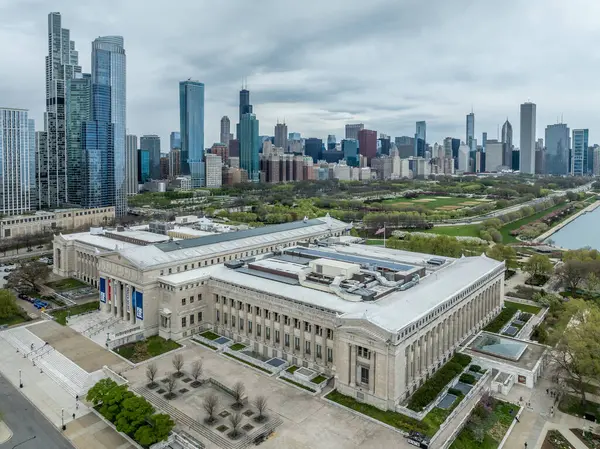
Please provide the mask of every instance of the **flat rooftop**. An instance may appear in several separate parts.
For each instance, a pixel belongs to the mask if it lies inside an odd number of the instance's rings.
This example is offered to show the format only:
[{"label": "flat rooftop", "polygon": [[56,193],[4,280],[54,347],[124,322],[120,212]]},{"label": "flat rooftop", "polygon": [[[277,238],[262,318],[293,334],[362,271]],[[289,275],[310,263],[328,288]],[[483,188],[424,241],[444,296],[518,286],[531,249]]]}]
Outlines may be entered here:
[{"label": "flat rooftop", "polygon": [[[461,351],[470,356],[488,360],[531,371],[533,370],[548,348],[548,347],[535,342],[527,341],[496,334],[484,331],[481,331],[476,337],[471,340],[465,348]],[[497,339],[498,343],[506,347],[513,346],[520,346],[525,347],[520,350],[517,359],[504,355],[504,349],[500,348],[498,355],[494,355],[495,349],[489,350],[489,345],[484,346],[482,351],[481,343],[488,339]],[[513,349],[508,349],[509,353]]]},{"label": "flat rooftop", "polygon": [[88,232],[81,232],[83,233],[61,234],[62,238],[68,241],[76,241],[106,250],[113,251],[140,248],[141,246],[133,243],[125,242],[107,237],[102,234],[91,234]]},{"label": "flat rooftop", "polygon": [[[374,282],[369,285],[356,289],[375,293],[375,300],[361,300],[351,299],[338,295],[339,288],[333,288],[324,280],[325,289],[312,287],[308,284],[302,285],[293,275],[307,269],[307,259],[302,257],[294,258],[287,252],[282,256],[268,256],[241,268],[229,268],[222,264],[159,277],[159,281],[175,285],[195,282],[201,279],[212,279],[255,290],[334,313],[342,318],[366,320],[383,329],[395,333],[434,310],[444,302],[464,290],[483,277],[495,271],[503,271],[503,264],[484,255],[457,259],[448,259],[441,268],[436,269],[406,290],[392,287]],[[371,247],[363,245],[352,245],[362,248],[363,254]]]},{"label": "flat rooftop", "polygon": [[169,241],[170,237],[166,235],[158,234],[150,232],[143,230],[130,230],[119,231],[115,230],[105,230],[105,234],[111,234],[113,235],[126,237],[139,240],[148,243],[159,243]]},{"label": "flat rooftop", "polygon": [[400,272],[406,272],[412,270],[415,266],[395,262],[374,257],[365,257],[334,251],[326,251],[318,249],[298,247],[286,252],[294,255],[314,257],[320,259],[330,259],[336,261],[344,262],[348,264],[354,264],[362,266],[374,266],[378,268],[384,268],[391,271]]}]

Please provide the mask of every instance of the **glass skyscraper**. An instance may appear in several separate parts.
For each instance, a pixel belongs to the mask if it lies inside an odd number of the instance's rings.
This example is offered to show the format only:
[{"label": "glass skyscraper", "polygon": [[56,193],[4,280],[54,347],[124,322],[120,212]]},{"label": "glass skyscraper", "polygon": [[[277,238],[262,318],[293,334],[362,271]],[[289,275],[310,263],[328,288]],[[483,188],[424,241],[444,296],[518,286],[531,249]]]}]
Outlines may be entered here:
[{"label": "glass skyscraper", "polygon": [[572,172],[573,176],[584,176],[587,172],[587,167],[589,130],[587,129],[574,129],[572,132],[572,153],[573,157]]},{"label": "glass skyscraper", "polygon": [[471,150],[471,152],[475,152],[477,149],[474,143],[475,135],[475,116],[473,111],[466,116],[466,139],[465,141]]},{"label": "glass skyscraper", "polygon": [[31,171],[32,164],[31,159],[35,159],[32,151],[35,147],[35,142],[31,141],[32,137],[31,128],[35,126],[33,120],[29,119],[27,110],[21,109],[0,108],[0,215],[17,215],[31,210],[31,189],[32,185],[31,178],[35,175]]},{"label": "glass skyscraper", "polygon": [[545,156],[545,174],[562,175],[567,175],[570,170],[569,152],[570,146],[570,136],[569,127],[565,124],[560,124],[548,125],[545,130],[545,145],[546,149]]},{"label": "glass skyscraper", "polygon": [[82,187],[84,180],[83,176],[84,172],[84,142],[82,138],[82,129],[85,123],[93,120],[92,107],[92,82],[90,74],[75,74],[74,78],[67,80],[66,103],[67,141],[67,155],[68,159],[67,172],[67,186],[69,203],[85,206],[83,199],[84,190]]},{"label": "glass skyscraper", "polygon": [[197,81],[187,80],[179,83],[180,109],[181,162],[181,172],[182,174],[191,176],[191,188],[203,187],[205,183],[204,156],[204,84]]},{"label": "glass skyscraper", "polygon": [[160,170],[161,146],[160,137],[157,135],[144,135],[140,137],[140,149],[147,151],[149,155],[150,175],[151,178],[156,180],[161,179]]},{"label": "glass skyscraper", "polygon": [[75,43],[70,40],[70,31],[62,27],[60,12],[53,12],[48,15],[48,56],[46,56],[46,108],[44,128],[46,132],[38,136],[45,141],[39,141],[37,148],[37,161],[38,207],[43,208],[52,208],[63,207],[68,201],[67,139],[66,104],[67,81],[77,73],[81,73],[81,68],[78,64],[78,53],[75,49]]},{"label": "glass skyscraper", "polygon": [[[93,89],[93,99],[95,113],[97,106],[94,102],[98,101],[102,103],[100,107],[103,113],[108,112],[108,121],[112,126],[113,135],[111,141],[113,148],[112,166],[108,164],[103,170],[109,169],[112,173],[102,177],[111,180],[113,185],[107,189],[107,194],[112,195],[111,205],[115,206],[117,216],[125,214],[127,209],[126,160],[126,57],[123,36],[105,36],[96,38],[92,43],[92,84],[96,86],[105,86],[101,89]],[[101,137],[105,136],[110,127],[97,127],[96,130],[99,134],[97,141],[101,143]],[[108,111],[104,110],[108,98]],[[95,114],[94,121],[98,121],[99,116]],[[90,138],[90,142],[94,141]]]},{"label": "glass skyscraper", "polygon": [[414,143],[415,147],[415,151],[414,155],[418,157],[425,157],[426,145],[426,121],[417,121],[416,124],[416,130]]},{"label": "glass skyscraper", "polygon": [[354,139],[343,139],[341,142],[341,146],[344,157],[348,166],[359,166],[359,160],[358,156],[359,152],[358,145],[358,140]]},{"label": "glass skyscraper", "polygon": [[259,167],[259,151],[260,147],[259,130],[259,122],[256,118],[255,114],[249,113],[245,113],[242,117],[239,127],[240,153],[240,168],[246,170],[248,175],[248,180],[254,182],[259,182],[260,178]]},{"label": "glass skyscraper", "polygon": [[139,150],[138,157],[138,179],[139,183],[144,183],[150,179],[150,156],[149,151],[145,150]]}]

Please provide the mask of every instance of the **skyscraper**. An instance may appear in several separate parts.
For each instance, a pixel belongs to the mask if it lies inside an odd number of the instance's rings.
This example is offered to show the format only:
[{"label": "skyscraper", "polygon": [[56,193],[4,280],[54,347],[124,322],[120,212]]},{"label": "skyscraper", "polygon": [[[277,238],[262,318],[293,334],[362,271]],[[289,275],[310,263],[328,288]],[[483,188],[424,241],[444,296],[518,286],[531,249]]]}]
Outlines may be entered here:
[{"label": "skyscraper", "polygon": [[32,191],[31,178],[35,174],[31,172],[31,161],[35,159],[35,142],[32,142],[31,127],[33,121],[28,118],[28,111],[23,109],[0,108],[0,215],[17,215],[32,210],[31,200]]},{"label": "skyscraper", "polygon": [[425,157],[426,145],[426,121],[417,121],[416,124],[416,128],[415,139],[414,143],[415,147],[414,155],[418,157]]},{"label": "skyscraper", "polygon": [[196,188],[204,186],[205,182],[204,153],[204,84],[197,81],[187,80],[179,83],[180,103],[180,128],[182,144],[182,152],[181,156],[182,162],[182,174],[191,175],[191,187]]},{"label": "skyscraper", "polygon": [[546,151],[545,156],[545,165],[546,167],[545,174],[562,175],[567,175],[570,171],[569,151],[570,147],[570,131],[567,124],[559,123],[561,124],[548,125],[545,130]]},{"label": "skyscraper", "polygon": [[114,184],[113,190],[114,198],[113,203],[117,216],[125,214],[127,210],[126,163],[126,147],[125,143],[126,131],[126,56],[124,46],[124,40],[122,36],[105,36],[96,38],[92,43],[92,84],[100,86],[107,86],[110,91],[110,121],[113,125],[113,144],[114,148],[112,180]]},{"label": "skyscraper", "polygon": [[250,93],[247,89],[243,88],[239,94],[239,120],[241,124],[243,114],[249,113],[253,113],[253,109],[250,103]]},{"label": "skyscraper", "polygon": [[138,152],[138,182],[142,184],[150,179],[150,158],[149,151],[140,149]]},{"label": "skyscraper", "polygon": [[150,178],[158,180],[160,177],[160,166],[161,148],[160,137],[157,135],[144,135],[140,137],[140,149],[148,152],[149,162],[149,174]]},{"label": "skyscraper", "polygon": [[522,173],[535,174],[535,151],[536,129],[536,104],[529,102],[525,102],[527,103],[521,104],[520,111],[520,170]]},{"label": "skyscraper", "polygon": [[252,182],[259,182],[260,178],[259,167],[259,151],[260,147],[259,130],[259,122],[254,114],[250,113],[246,113],[242,117],[239,127],[239,150],[240,168],[245,170],[248,174],[248,180]]},{"label": "skyscraper", "polygon": [[503,145],[503,165],[508,167],[512,167],[512,161],[513,139],[513,132],[511,123],[507,119],[503,125],[502,130],[502,136],[501,141]]},{"label": "skyscraper", "polygon": [[503,150],[503,144],[495,140],[487,140],[486,147],[485,157],[486,167],[486,171],[492,172],[496,172],[504,165],[503,158],[504,157]]},{"label": "skyscraper", "polygon": [[363,129],[358,132],[359,149],[359,153],[367,158],[367,163],[370,165],[371,160],[377,156],[377,131],[371,130]]},{"label": "skyscraper", "polygon": [[84,143],[82,139],[82,128],[85,123],[92,120],[92,80],[90,74],[84,74],[76,73],[73,78],[66,81],[66,112],[67,134],[67,154],[68,158],[67,173],[68,201],[72,204],[83,205],[83,191],[82,187],[84,170]]},{"label": "skyscraper", "polygon": [[327,150],[335,150],[337,144],[337,140],[335,135],[330,134],[327,138]]},{"label": "skyscraper", "polygon": [[316,138],[307,138],[305,141],[305,149],[304,151],[306,156],[311,156],[314,164],[322,157],[323,149],[323,140]]},{"label": "skyscraper", "polygon": [[230,120],[228,116],[224,116],[221,118],[220,125],[220,143],[227,145],[229,144],[229,141],[231,137],[230,131],[231,129],[231,125]]},{"label": "skyscraper", "polygon": [[46,142],[39,142],[36,149],[41,152],[37,154],[38,208],[52,208],[61,207],[68,202],[67,141],[67,129],[65,105],[66,101],[66,81],[76,73],[81,73],[81,68],[78,64],[78,54],[75,48],[75,43],[70,40],[70,31],[61,27],[61,15],[57,12],[48,14],[48,56],[46,56],[46,108],[44,129],[46,133],[37,137],[46,138]]},{"label": "skyscraper", "polygon": [[344,139],[341,143],[342,149],[347,165],[355,167],[359,167],[358,141],[355,139]]},{"label": "skyscraper", "polygon": [[126,191],[128,195],[133,195],[137,193],[138,189],[138,137],[135,135],[128,135],[126,137]]},{"label": "skyscraper", "polygon": [[222,158],[218,155],[212,154],[208,154],[205,156],[206,162],[206,187],[211,188],[217,188],[221,187],[222,183]]},{"label": "skyscraper", "polygon": [[589,129],[574,129],[572,132],[572,174],[575,176],[582,176],[587,174],[588,156],[588,151]]},{"label": "skyscraper", "polygon": [[284,148],[284,152],[287,151],[288,143],[288,128],[284,121],[284,123],[276,123],[274,131],[274,147]]},{"label": "skyscraper", "polygon": [[345,127],[345,138],[347,139],[351,139],[358,140],[358,132],[363,129],[364,129],[364,124],[360,123],[356,124],[346,124]]},{"label": "skyscraper", "polygon": [[180,132],[171,132],[170,135],[170,150],[178,149],[179,151],[181,148],[181,137]]},{"label": "skyscraper", "polygon": [[475,116],[473,112],[466,115],[466,137],[465,141],[471,150],[471,152],[476,152],[476,145],[474,149],[474,145],[473,142],[475,138]]}]

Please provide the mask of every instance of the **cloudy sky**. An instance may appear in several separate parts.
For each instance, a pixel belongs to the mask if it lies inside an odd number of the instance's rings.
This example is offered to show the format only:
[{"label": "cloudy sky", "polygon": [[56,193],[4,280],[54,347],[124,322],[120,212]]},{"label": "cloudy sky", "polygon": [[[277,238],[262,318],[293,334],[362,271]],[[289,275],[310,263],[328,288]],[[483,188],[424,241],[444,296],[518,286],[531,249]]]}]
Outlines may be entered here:
[{"label": "cloudy sky", "polygon": [[127,55],[127,129],[134,134],[159,134],[167,151],[169,132],[179,130],[178,81],[190,78],[206,83],[205,147],[219,140],[219,119],[226,114],[236,123],[238,95],[242,80],[246,77],[254,109],[260,121],[260,134],[271,134],[278,119],[287,121],[289,131],[301,132],[304,137],[343,136],[345,123],[362,122],[369,128],[394,136],[415,134],[415,120],[427,120],[430,144],[447,136],[465,138],[465,115],[474,108],[478,140],[484,130],[492,139],[507,116],[513,124],[517,146],[519,138],[519,103],[529,100],[537,104],[537,135],[542,138],[545,125],[555,123],[561,115],[571,128],[590,128],[590,143],[600,142],[596,125],[600,120],[599,57],[596,51],[600,37],[597,21],[600,4],[593,0],[346,0],[170,0],[0,0],[0,106],[29,108],[41,129],[44,107],[44,58],[47,53],[47,12],[59,11],[76,44],[84,71],[90,71],[91,40],[100,35],[124,35]]}]

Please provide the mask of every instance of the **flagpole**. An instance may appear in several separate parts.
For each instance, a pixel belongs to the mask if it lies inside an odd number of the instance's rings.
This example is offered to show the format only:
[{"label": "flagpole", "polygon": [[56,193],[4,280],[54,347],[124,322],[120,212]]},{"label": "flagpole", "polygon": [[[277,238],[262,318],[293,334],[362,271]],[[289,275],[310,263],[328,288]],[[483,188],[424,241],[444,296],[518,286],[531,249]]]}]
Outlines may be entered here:
[{"label": "flagpole", "polygon": [[386,224],[384,221],[384,227],[383,229],[384,233],[384,237],[383,241],[384,245],[383,245],[385,249],[386,245]]}]

